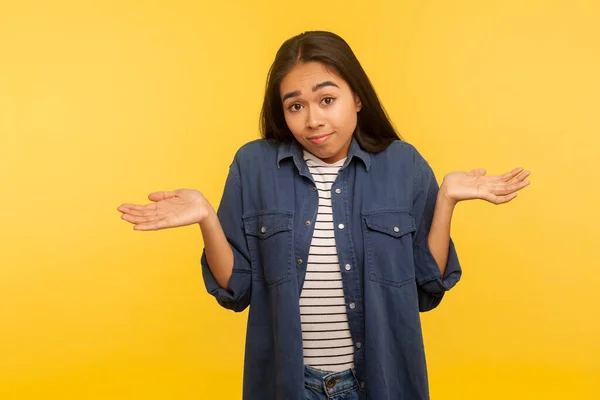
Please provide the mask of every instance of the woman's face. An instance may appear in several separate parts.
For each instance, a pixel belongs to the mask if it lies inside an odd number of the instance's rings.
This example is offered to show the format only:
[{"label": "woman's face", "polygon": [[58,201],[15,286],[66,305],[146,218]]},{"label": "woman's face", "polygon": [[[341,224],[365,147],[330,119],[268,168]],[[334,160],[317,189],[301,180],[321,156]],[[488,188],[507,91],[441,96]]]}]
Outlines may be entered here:
[{"label": "woman's face", "polygon": [[298,63],[283,79],[280,86],[280,95],[282,100],[284,116],[288,127],[298,142],[308,151],[328,163],[333,163],[346,157],[357,122],[357,113],[362,106],[359,98],[352,91],[347,83],[341,78],[328,70],[324,64],[316,62]]}]

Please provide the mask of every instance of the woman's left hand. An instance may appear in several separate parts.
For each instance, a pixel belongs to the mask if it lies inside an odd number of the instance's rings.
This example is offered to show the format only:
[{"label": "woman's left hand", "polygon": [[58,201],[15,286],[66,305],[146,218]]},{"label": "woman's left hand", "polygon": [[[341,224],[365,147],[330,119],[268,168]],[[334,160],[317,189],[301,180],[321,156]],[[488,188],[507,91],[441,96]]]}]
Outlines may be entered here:
[{"label": "woman's left hand", "polygon": [[531,173],[521,168],[517,168],[500,176],[485,176],[486,172],[485,168],[481,168],[466,172],[460,171],[449,173],[444,178],[440,190],[440,194],[444,195],[453,205],[461,201],[475,199],[482,199],[494,204],[501,204],[506,203],[512,200],[517,196],[516,192],[528,186],[530,182],[526,179]]}]

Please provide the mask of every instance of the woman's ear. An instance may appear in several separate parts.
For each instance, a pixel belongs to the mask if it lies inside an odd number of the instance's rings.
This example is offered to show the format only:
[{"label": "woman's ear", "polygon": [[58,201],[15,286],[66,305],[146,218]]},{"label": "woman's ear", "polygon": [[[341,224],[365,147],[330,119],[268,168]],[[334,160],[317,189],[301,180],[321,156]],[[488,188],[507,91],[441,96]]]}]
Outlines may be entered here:
[{"label": "woman's ear", "polygon": [[360,100],[360,99],[356,93],[354,94],[354,98],[356,106],[356,111],[359,112],[360,112],[361,108],[362,108],[362,104]]}]

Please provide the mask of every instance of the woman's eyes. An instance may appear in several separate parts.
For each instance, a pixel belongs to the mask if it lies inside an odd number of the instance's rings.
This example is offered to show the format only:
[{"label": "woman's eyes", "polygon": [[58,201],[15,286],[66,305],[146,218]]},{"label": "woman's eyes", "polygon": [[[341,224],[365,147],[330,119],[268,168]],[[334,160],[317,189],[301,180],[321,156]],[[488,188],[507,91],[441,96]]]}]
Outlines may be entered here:
[{"label": "woman's eyes", "polygon": [[[300,111],[303,106],[301,105],[303,104],[295,103],[291,105],[287,108],[291,111]],[[334,103],[335,98],[331,97],[324,97],[321,102],[325,104],[324,105],[328,106]]]}]

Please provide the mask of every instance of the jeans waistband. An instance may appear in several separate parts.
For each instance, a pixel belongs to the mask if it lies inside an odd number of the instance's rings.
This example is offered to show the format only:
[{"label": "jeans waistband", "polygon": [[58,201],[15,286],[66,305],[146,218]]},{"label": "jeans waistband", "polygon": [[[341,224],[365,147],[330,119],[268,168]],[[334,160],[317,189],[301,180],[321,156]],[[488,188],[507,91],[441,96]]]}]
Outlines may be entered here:
[{"label": "jeans waistband", "polygon": [[314,389],[331,395],[340,394],[344,392],[359,388],[358,379],[357,379],[353,369],[336,372],[324,371],[305,365],[304,371],[305,385],[309,386]]}]

